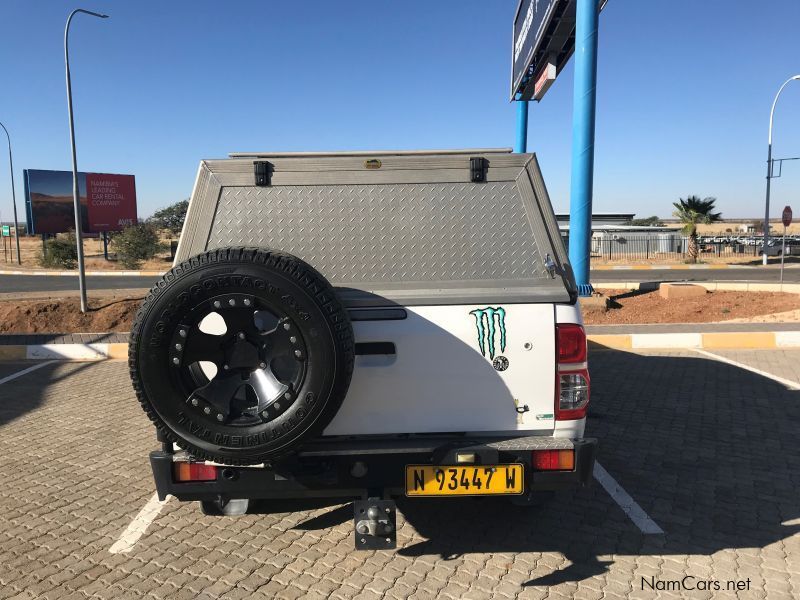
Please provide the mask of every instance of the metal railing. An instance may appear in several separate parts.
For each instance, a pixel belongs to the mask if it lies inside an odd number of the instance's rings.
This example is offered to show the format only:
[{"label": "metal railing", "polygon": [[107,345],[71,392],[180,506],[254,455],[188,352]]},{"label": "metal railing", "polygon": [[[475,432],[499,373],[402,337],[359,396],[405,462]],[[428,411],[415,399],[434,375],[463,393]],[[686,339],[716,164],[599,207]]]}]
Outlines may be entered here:
[{"label": "metal railing", "polygon": [[[689,236],[667,234],[655,235],[631,235],[619,234],[592,238],[590,244],[592,260],[612,261],[641,260],[657,262],[682,261],[688,257]],[[747,237],[713,238],[698,238],[698,259],[715,257],[722,258],[744,258],[761,256],[761,238]],[[792,245],[787,238],[787,254],[800,252],[800,241],[792,240]],[[567,245],[569,240],[565,235],[564,240]]]}]

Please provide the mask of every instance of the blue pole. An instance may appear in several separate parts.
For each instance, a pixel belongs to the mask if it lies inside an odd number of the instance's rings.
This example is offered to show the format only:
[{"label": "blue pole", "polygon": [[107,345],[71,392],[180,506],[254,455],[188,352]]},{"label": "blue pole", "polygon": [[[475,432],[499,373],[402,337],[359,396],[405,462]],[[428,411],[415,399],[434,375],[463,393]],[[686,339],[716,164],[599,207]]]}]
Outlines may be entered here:
[{"label": "blue pole", "polygon": [[528,114],[528,101],[516,100],[517,109],[516,122],[516,141],[514,149],[514,152],[519,153],[525,153],[527,150]]},{"label": "blue pole", "polygon": [[570,207],[569,257],[581,296],[590,296],[593,290],[590,281],[590,250],[593,174],[598,32],[598,0],[577,0],[576,11],[576,25],[573,115],[572,160]]}]

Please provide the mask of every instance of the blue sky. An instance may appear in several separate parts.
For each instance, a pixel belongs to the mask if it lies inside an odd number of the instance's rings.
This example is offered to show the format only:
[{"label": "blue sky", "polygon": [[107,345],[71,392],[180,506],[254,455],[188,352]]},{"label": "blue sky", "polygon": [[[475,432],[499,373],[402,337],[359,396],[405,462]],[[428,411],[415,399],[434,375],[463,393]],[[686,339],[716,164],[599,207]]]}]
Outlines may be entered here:
[{"label": "blue sky", "polygon": [[[511,21],[517,0],[339,1],[146,2],[1,0],[0,9],[0,117],[13,135],[19,208],[22,214],[22,168],[70,169],[63,63],[63,28],[68,12],[78,6],[111,14],[107,21],[77,16],[70,32],[79,170],[136,174],[140,216],[190,195],[199,159],[225,156],[229,151],[481,147],[513,145],[515,110],[508,100]],[[800,70],[799,0],[772,0],[768,3],[722,0],[610,0],[601,17],[594,210],[669,216],[673,200],[688,194],[715,195],[724,217],[762,215],[769,107],[780,83]],[[556,211],[569,210],[572,68],[568,66],[540,104],[531,105],[529,149],[538,153]],[[800,82],[786,89],[776,112],[774,156],[800,156]],[[796,161],[773,186],[774,217],[786,203],[800,204],[800,161]],[[10,217],[10,188],[4,155],[0,164],[0,210],[5,221]]]}]

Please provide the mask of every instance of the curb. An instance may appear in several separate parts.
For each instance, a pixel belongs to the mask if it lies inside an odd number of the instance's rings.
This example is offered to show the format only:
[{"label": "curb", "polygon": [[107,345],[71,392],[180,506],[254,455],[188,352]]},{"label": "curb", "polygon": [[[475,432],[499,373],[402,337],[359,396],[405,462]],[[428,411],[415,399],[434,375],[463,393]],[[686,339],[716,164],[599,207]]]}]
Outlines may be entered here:
[{"label": "curb", "polygon": [[60,344],[55,344],[0,345],[0,361],[21,360],[50,360],[55,359],[81,361],[86,360],[127,359],[128,343],[70,343]]},{"label": "curb", "polygon": [[[166,271],[87,271],[84,275],[93,277],[100,276],[162,276]],[[42,276],[78,276],[78,270],[70,271],[46,271],[40,270],[34,271],[0,270],[0,275]]]},{"label": "curb", "polygon": [[630,334],[593,334],[587,335],[590,349],[600,350],[605,348],[614,349],[700,349],[710,350],[731,349],[783,349],[800,347],[800,331],[778,331],[776,332],[719,332],[697,333],[652,333]]},{"label": "curb", "polygon": [[[701,282],[691,281],[689,282],[679,282],[703,287],[710,291],[736,291],[800,293],[800,284],[796,283],[773,283],[755,282],[751,283],[741,282]],[[649,281],[651,282],[602,282],[592,285],[596,289],[610,289],[653,290],[658,289],[661,283],[672,283],[668,282]]]},{"label": "curb", "polygon": [[601,271],[616,270],[694,270],[725,269],[733,268],[740,269],[752,269],[757,267],[750,265],[720,264],[678,264],[670,263],[668,264],[644,264],[622,265],[600,265],[592,266],[591,270]]},{"label": "curb", "polygon": [[[732,349],[777,349],[800,348],[800,331],[777,331],[775,332],[719,332],[697,333],[652,333],[630,334],[591,334],[587,336],[590,349],[596,350],[611,349],[649,349],[653,350],[676,349],[704,349],[709,350]],[[0,361],[21,360],[58,360],[85,361],[115,359],[128,359],[128,343],[122,343],[57,343],[55,344],[0,345]]]}]

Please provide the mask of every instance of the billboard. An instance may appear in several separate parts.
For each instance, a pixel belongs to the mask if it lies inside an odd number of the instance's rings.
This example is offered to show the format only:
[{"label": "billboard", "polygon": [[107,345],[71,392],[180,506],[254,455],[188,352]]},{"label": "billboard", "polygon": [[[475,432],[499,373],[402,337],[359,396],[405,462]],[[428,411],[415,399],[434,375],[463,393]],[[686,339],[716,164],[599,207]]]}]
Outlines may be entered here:
[{"label": "billboard", "polygon": [[516,93],[522,91],[523,79],[532,77],[536,69],[534,60],[536,51],[540,48],[543,36],[557,8],[562,4],[562,0],[519,0],[513,26],[512,69],[512,80],[511,99],[513,100]]},{"label": "billboard", "polygon": [[[137,222],[135,177],[130,175],[78,172],[78,178],[82,231],[88,233],[97,233],[105,231],[117,231]],[[71,171],[59,171],[26,169],[24,174],[26,214],[29,233],[36,234],[66,232],[75,228]]]},{"label": "billboard", "polygon": [[[539,100],[573,53],[575,44],[575,28],[576,0],[519,0],[514,18],[512,40],[511,101],[519,93],[522,100]],[[598,0],[598,10],[602,10],[608,0]]]}]

